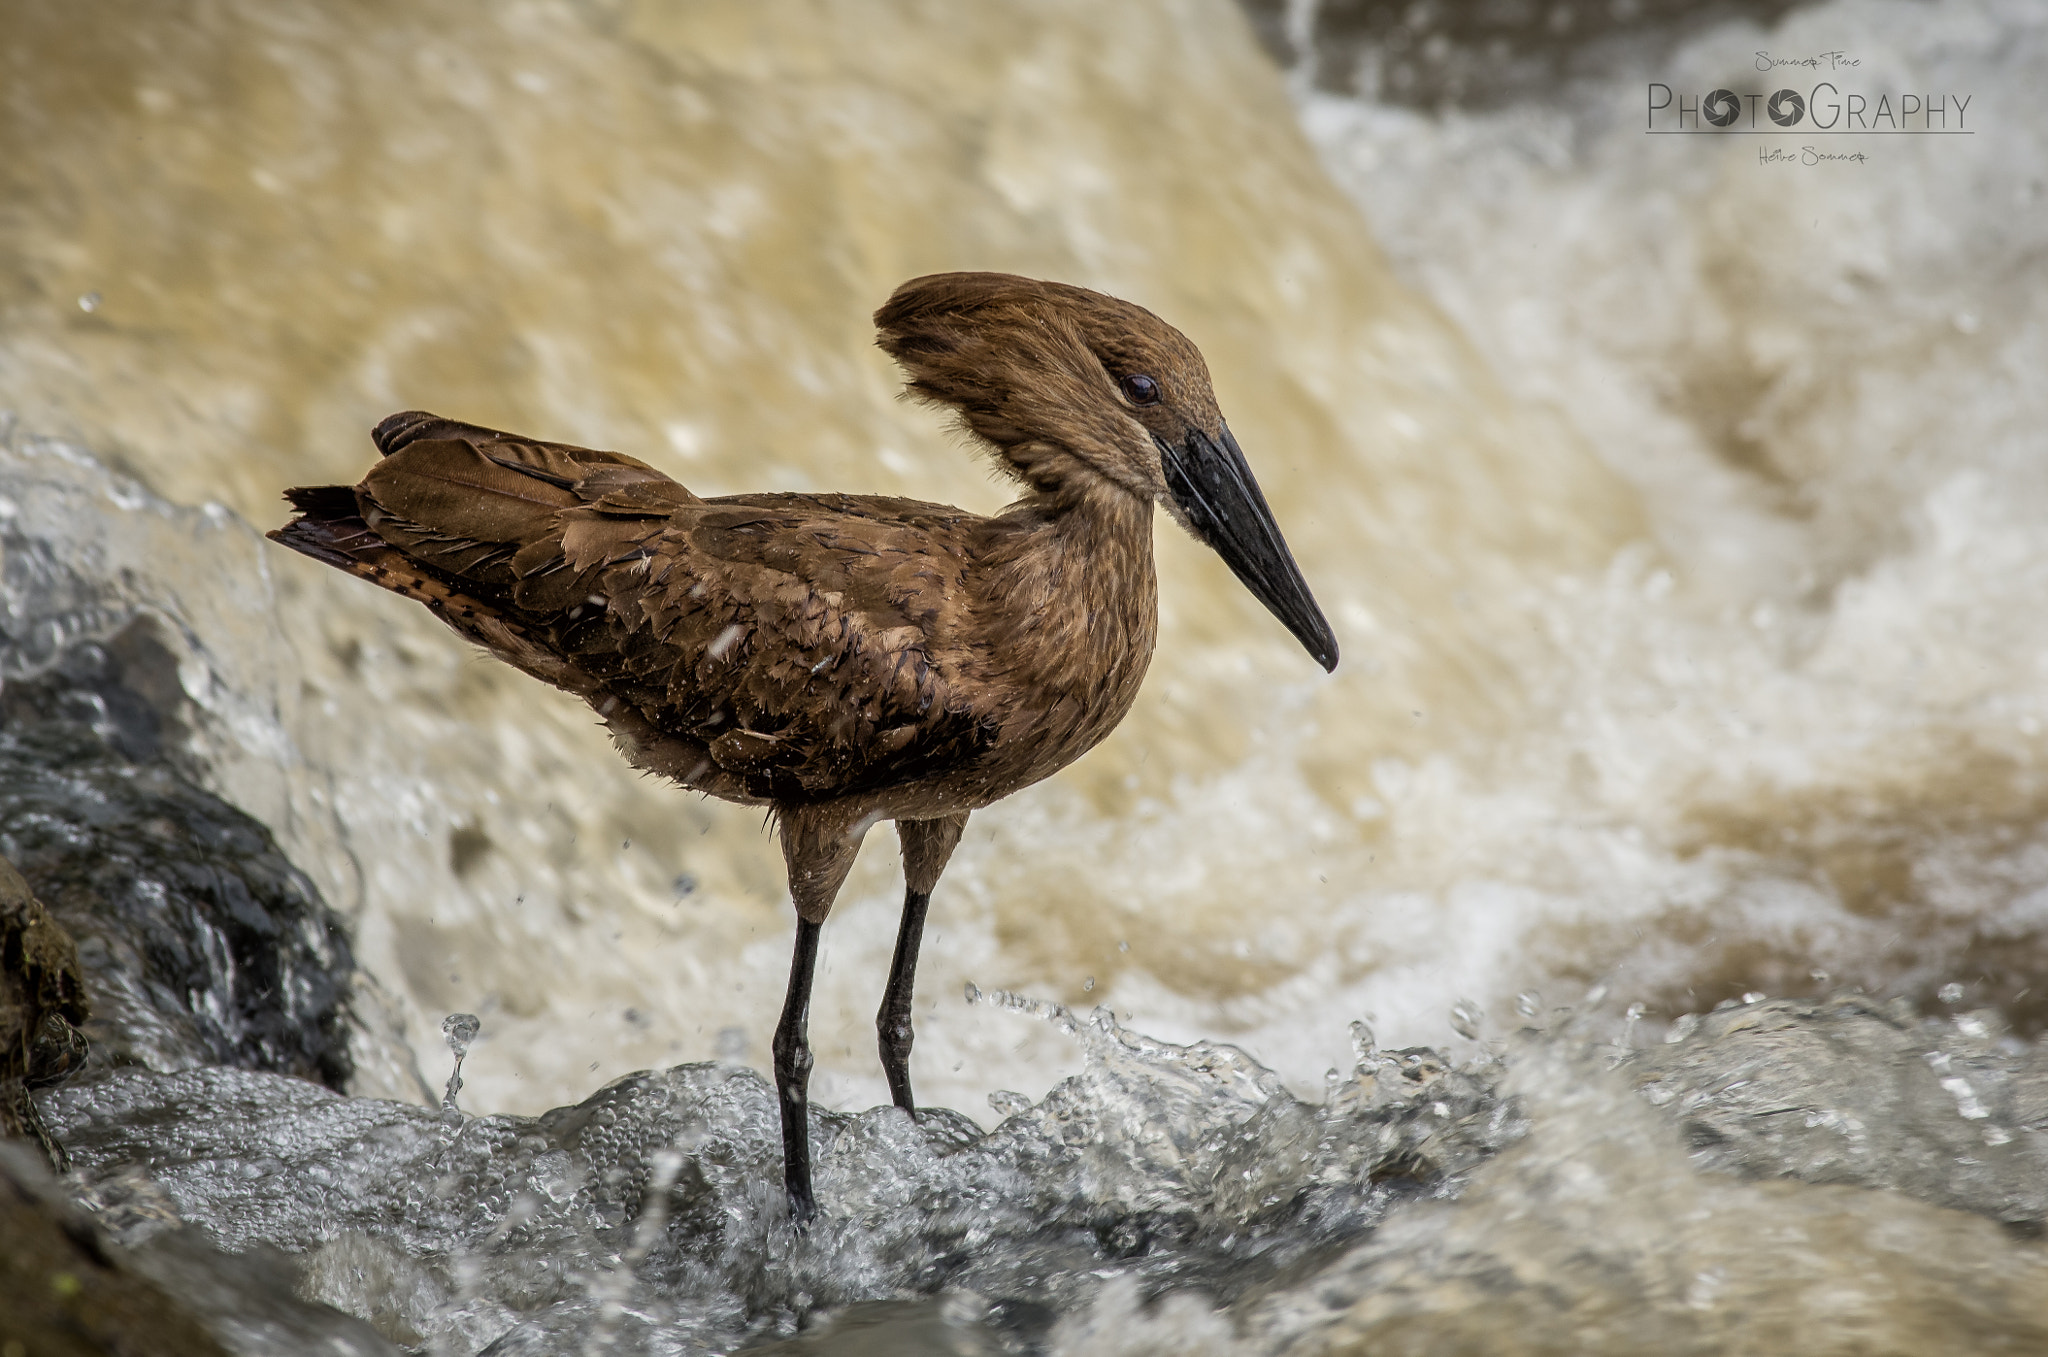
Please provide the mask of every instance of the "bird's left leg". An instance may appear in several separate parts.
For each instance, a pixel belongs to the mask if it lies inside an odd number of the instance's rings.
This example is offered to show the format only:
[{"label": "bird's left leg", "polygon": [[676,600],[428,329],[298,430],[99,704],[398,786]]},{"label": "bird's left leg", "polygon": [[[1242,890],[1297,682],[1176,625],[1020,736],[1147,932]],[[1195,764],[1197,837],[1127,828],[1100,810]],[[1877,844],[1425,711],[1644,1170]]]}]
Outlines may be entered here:
[{"label": "bird's left leg", "polygon": [[793,1216],[800,1227],[815,1215],[808,1132],[807,1082],[814,1061],[807,1038],[808,1014],[819,931],[851,867],[867,821],[849,826],[842,817],[797,811],[782,814],[780,827],[792,898],[799,917],[787,997],[773,1040],[774,1070],[779,1099],[784,1155],[785,1185]]},{"label": "bird's left leg", "polygon": [[930,895],[963,833],[969,815],[965,813],[932,820],[898,820],[897,825],[905,869],[906,898],[885,993],[877,1018],[881,1062],[895,1105],[914,1114],[915,1108],[909,1077],[909,1059],[914,1039],[912,1002],[916,968]]}]

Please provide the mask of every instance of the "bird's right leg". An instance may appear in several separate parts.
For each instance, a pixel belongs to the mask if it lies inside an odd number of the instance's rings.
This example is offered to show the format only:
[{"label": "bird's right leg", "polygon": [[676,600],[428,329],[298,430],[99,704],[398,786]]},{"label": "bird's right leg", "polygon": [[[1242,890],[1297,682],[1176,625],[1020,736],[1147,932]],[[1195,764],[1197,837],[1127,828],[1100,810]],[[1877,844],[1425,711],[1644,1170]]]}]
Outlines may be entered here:
[{"label": "bird's right leg", "polygon": [[814,1059],[807,1043],[808,1006],[814,973],[818,936],[822,925],[799,918],[786,1001],[773,1040],[774,1072],[779,1098],[784,1157],[785,1188],[793,1217],[800,1226],[815,1216],[808,1137],[807,1086]]},{"label": "bird's right leg", "polygon": [[913,1000],[915,974],[930,895],[963,833],[968,816],[964,814],[931,820],[903,820],[897,822],[906,878],[906,898],[885,993],[877,1019],[881,1063],[895,1105],[914,1115],[915,1105],[909,1077],[909,1060],[914,1039]]},{"label": "bird's right leg", "polygon": [[807,1039],[808,1012],[820,929],[853,862],[866,822],[848,825],[844,817],[798,811],[781,816],[781,835],[798,922],[788,990],[772,1044],[783,1143],[785,1187],[794,1219],[801,1228],[817,1211],[811,1177],[807,1092],[813,1058]]}]

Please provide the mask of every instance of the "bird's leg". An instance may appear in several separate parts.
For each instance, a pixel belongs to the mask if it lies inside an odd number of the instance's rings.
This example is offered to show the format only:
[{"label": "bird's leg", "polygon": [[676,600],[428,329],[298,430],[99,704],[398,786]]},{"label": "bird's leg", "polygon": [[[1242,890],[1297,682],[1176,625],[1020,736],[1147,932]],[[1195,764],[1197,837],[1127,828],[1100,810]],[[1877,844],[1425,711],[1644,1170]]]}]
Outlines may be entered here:
[{"label": "bird's leg", "polygon": [[808,1135],[807,1084],[814,1060],[807,1041],[808,1010],[821,924],[799,919],[787,995],[773,1041],[774,1071],[779,1098],[784,1155],[785,1185],[792,1214],[799,1226],[808,1222],[817,1212],[812,1188]]},{"label": "bird's leg", "polygon": [[813,1061],[807,1038],[808,1012],[820,929],[848,873],[869,821],[840,806],[778,811],[781,837],[798,924],[788,990],[772,1046],[784,1150],[785,1185],[794,1219],[801,1229],[816,1213],[809,1154],[807,1088]]},{"label": "bird's leg", "polygon": [[930,895],[911,888],[906,897],[885,993],[877,1018],[881,1064],[895,1105],[914,1114],[915,1106],[909,1075],[909,1061],[914,1039],[912,1002],[916,966]]},{"label": "bird's leg", "polygon": [[906,898],[885,993],[877,1018],[880,1059],[895,1105],[914,1115],[915,1105],[909,1075],[909,1061],[914,1039],[912,1007],[916,966],[931,892],[965,829],[967,813],[941,819],[897,821],[905,865]]}]

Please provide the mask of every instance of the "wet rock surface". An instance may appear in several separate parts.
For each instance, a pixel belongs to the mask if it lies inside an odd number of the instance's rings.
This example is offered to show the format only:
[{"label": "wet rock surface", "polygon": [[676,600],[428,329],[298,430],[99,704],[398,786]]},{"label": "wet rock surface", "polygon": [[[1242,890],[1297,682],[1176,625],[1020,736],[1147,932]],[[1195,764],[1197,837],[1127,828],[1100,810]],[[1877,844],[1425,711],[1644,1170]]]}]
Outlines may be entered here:
[{"label": "wet rock surface", "polygon": [[354,962],[343,926],[262,825],[204,789],[179,753],[180,702],[175,657],[156,639],[156,622],[142,617],[106,640],[73,643],[34,677],[10,678],[0,693],[0,854],[11,859],[58,924],[73,938],[95,1015],[87,1026],[97,1067],[133,1063],[164,1071],[216,1064],[288,1074],[341,1088],[350,1076],[347,993]]}]

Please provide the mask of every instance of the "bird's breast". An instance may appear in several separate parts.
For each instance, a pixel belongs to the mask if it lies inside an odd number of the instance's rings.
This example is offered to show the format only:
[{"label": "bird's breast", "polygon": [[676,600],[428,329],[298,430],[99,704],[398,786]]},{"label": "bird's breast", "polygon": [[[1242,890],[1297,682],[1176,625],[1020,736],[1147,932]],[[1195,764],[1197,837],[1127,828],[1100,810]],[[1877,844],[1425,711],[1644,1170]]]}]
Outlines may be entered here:
[{"label": "bird's breast", "polygon": [[984,688],[1000,729],[988,759],[999,775],[996,797],[1042,778],[1074,761],[1105,738],[1132,708],[1147,670],[1157,637],[1157,588],[1148,508],[1116,520],[1054,525],[986,579],[977,608],[974,677]]}]

